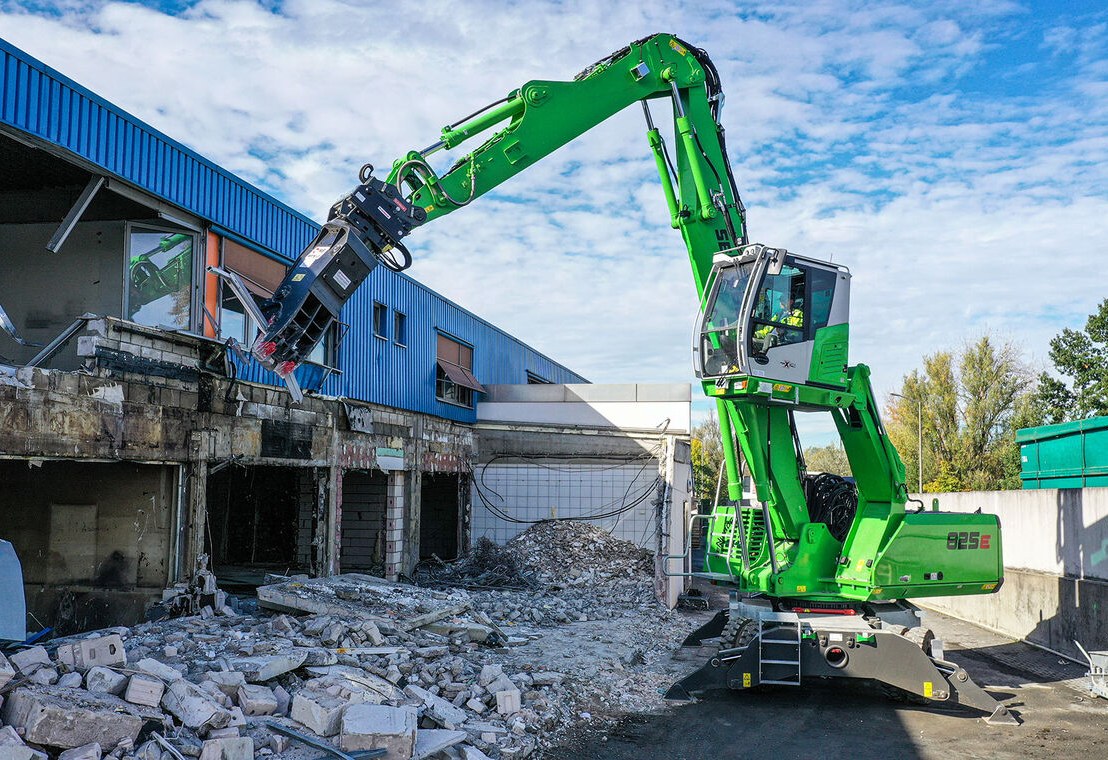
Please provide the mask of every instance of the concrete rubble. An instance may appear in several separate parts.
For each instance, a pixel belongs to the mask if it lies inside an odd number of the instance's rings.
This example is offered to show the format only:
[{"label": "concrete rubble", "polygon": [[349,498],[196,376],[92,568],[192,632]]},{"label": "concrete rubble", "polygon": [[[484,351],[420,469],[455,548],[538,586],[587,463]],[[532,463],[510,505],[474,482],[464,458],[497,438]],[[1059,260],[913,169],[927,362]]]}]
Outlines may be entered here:
[{"label": "concrete rubble", "polygon": [[319,579],[284,578],[259,589],[257,612],[190,615],[72,637],[0,657],[0,695],[3,699],[0,759],[41,760],[67,752],[63,760],[250,760],[268,755],[313,760],[322,754],[295,738],[299,734],[349,752],[385,747],[389,758],[493,759],[535,756],[567,731],[596,717],[658,706],[670,676],[649,667],[676,646],[691,626],[654,602],[652,565],[640,550],[589,526],[560,523],[533,527],[501,550],[526,579],[519,587],[461,588],[461,572],[441,587],[404,585],[356,573]]}]

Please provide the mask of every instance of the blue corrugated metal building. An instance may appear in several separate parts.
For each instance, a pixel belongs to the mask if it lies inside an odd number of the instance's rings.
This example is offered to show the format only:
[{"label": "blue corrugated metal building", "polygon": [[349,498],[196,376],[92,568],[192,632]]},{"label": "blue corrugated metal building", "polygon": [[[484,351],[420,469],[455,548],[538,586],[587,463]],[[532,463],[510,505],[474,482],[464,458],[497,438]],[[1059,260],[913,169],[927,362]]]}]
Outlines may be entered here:
[{"label": "blue corrugated metal building", "polygon": [[[126,282],[74,307],[101,313],[118,298],[122,317],[162,325],[170,313],[179,328],[219,338],[227,306],[214,277],[203,274],[205,265],[219,263],[242,272],[264,295],[266,277],[257,273],[269,266],[269,283],[273,281],[272,261],[288,265],[319,229],[311,220],[0,39],[0,136],[10,137],[0,155],[15,189],[25,192],[45,191],[51,182],[87,184],[87,209],[130,203],[145,209],[121,234],[131,269],[121,272]],[[585,382],[580,376],[406,276],[378,267],[347,305],[342,316],[350,330],[325,360],[337,370],[315,385],[324,393],[467,422],[476,419],[471,395],[447,399],[439,363],[444,345],[472,349],[472,372],[481,383]],[[34,303],[15,309],[15,326],[41,339],[49,334],[49,320],[37,319]],[[240,368],[241,379],[279,385],[275,377],[254,366]],[[168,282],[171,269],[178,274],[176,290]],[[150,282],[162,283],[163,290],[152,291]],[[59,163],[51,167],[43,152]],[[158,312],[159,301],[170,305]]]}]

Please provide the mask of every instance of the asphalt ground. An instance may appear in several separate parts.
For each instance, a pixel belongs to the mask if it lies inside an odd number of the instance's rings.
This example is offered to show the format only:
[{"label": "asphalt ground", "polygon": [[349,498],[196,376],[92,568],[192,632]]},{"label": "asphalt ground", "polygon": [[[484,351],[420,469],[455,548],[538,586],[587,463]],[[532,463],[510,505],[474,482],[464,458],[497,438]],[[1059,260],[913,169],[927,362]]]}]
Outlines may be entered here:
[{"label": "asphalt ground", "polygon": [[[918,705],[895,701],[864,684],[820,683],[799,688],[781,687],[745,692],[717,691],[694,703],[673,703],[659,712],[625,714],[613,723],[588,727],[542,755],[545,760],[612,760],[650,758],[685,760],[748,758],[783,760],[790,758],[895,758],[899,760],[969,758],[1108,758],[1108,700],[1094,698],[1084,687],[1083,668],[1059,657],[936,613],[929,613],[926,622],[946,644],[946,656],[965,667],[976,682],[1009,707],[1022,723],[1018,726],[989,726],[972,711],[935,705]],[[691,671],[695,663],[675,662]]]}]

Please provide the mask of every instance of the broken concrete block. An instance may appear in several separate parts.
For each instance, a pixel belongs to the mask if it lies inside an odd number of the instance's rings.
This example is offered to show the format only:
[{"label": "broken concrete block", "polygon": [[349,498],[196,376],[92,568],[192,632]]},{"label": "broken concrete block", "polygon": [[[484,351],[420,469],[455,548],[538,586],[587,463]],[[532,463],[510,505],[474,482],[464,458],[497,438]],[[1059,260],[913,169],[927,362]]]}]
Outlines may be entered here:
[{"label": "broken concrete block", "polygon": [[468,734],[464,731],[456,731],[440,729],[418,729],[412,760],[422,760],[464,741]]},{"label": "broken concrete block", "polygon": [[276,733],[270,734],[270,747],[275,754],[283,754],[288,748],[291,741],[289,737]]},{"label": "broken concrete block", "polygon": [[63,674],[58,680],[57,685],[63,688],[80,688],[83,686],[84,680],[80,673],[74,672]]},{"label": "broken concrete block", "polygon": [[162,706],[181,721],[187,727],[195,730],[226,727],[230,722],[232,717],[231,713],[198,687],[182,679],[172,682],[162,699]]},{"label": "broken concrete block", "polygon": [[499,691],[512,690],[518,688],[514,682],[506,675],[502,673],[493,681],[485,686],[488,692],[494,694]]},{"label": "broken concrete block", "polygon": [[26,649],[17,651],[10,656],[10,663],[20,675],[29,675],[40,668],[54,665],[44,647],[37,646]]},{"label": "broken concrete block", "polygon": [[214,682],[220,689],[224,693],[229,697],[236,697],[238,689],[246,684],[246,679],[243,673],[232,671],[208,671],[205,676],[206,680]]},{"label": "broken concrete block", "polygon": [[460,747],[462,760],[491,760],[488,755],[483,752],[479,749],[470,745],[463,745]]},{"label": "broken concrete block", "polygon": [[58,755],[58,760],[101,760],[102,753],[100,744],[94,742],[75,748],[63,751]]},{"label": "broken concrete block", "polygon": [[433,694],[422,688],[414,685],[409,685],[404,690],[407,695],[423,702],[426,716],[445,728],[451,729],[465,722],[467,718],[465,711],[455,706],[446,700]]},{"label": "broken concrete block", "polygon": [[343,713],[349,702],[345,699],[325,692],[303,689],[293,696],[289,718],[300,723],[319,736],[329,737],[339,733]]},{"label": "broken concrete block", "polygon": [[0,746],[0,760],[47,760],[48,756],[43,752],[35,750],[30,747],[22,745],[10,745]]},{"label": "broken concrete block", "polygon": [[241,728],[229,726],[221,729],[212,729],[207,732],[207,739],[232,738],[241,736]]},{"label": "broken concrete block", "polygon": [[134,675],[129,680],[124,697],[127,702],[154,707],[158,707],[165,691],[165,684],[160,680],[151,676]]},{"label": "broken concrete block", "polygon": [[293,651],[272,655],[251,657],[235,659],[230,663],[233,669],[242,673],[247,681],[253,683],[263,683],[302,666],[308,654],[304,651]]},{"label": "broken concrete block", "polygon": [[74,696],[74,692],[54,687],[34,689],[18,688],[4,704],[3,719],[5,723],[22,729],[25,741],[62,748],[79,747],[94,741],[103,746],[115,747],[125,739],[133,742],[143,725],[143,718],[122,711],[130,709],[126,702],[114,696],[79,693],[79,698]]},{"label": "broken concrete block", "polygon": [[117,633],[106,636],[82,640],[71,644],[59,646],[56,654],[59,663],[63,663],[77,670],[83,671],[95,666],[125,666],[127,662],[126,652],[121,638]]},{"label": "broken concrete block", "polygon": [[531,674],[532,682],[534,686],[544,686],[560,684],[566,679],[563,673],[542,671],[544,672],[536,672]]},{"label": "broken concrete block", "polygon": [[518,712],[521,708],[521,692],[517,689],[505,690],[495,692],[497,707],[497,712],[504,716],[508,716]]},{"label": "broken concrete block", "polygon": [[241,727],[246,726],[245,717],[240,707],[234,706],[228,708],[231,716],[228,727]]},{"label": "broken concrete block", "polygon": [[183,678],[183,674],[174,668],[150,658],[144,658],[139,660],[136,664],[137,669],[149,675],[151,675],[165,682],[171,683]]},{"label": "broken concrete block", "polygon": [[238,704],[244,714],[252,716],[263,715],[271,715],[277,713],[278,701],[272,689],[259,685],[244,685],[239,687],[237,694]]},{"label": "broken concrete block", "polygon": [[16,674],[16,669],[1,652],[0,655],[0,689],[3,689],[6,685]]},{"label": "broken concrete block", "polygon": [[487,708],[487,705],[481,700],[475,697],[468,700],[465,704],[468,708],[481,715]]},{"label": "broken concrete block", "polygon": [[253,760],[254,754],[254,748],[253,739],[249,737],[238,737],[236,738],[222,738],[206,740],[203,744],[200,755],[200,760]]},{"label": "broken concrete block", "polygon": [[388,760],[409,760],[414,753],[417,729],[417,715],[415,709],[408,707],[397,708],[363,703],[351,705],[345,712],[341,724],[340,749],[346,752],[382,748],[388,751],[384,757]]},{"label": "broken concrete block", "polygon": [[479,676],[478,682],[481,686],[486,687],[495,680],[504,675],[503,666],[496,664],[484,665]]},{"label": "broken concrete block", "polygon": [[85,688],[91,692],[111,694],[118,696],[124,693],[128,680],[127,676],[104,667],[97,666],[89,669],[85,676]]},{"label": "broken concrete block", "polygon": [[277,701],[277,708],[274,714],[283,716],[288,714],[291,701],[291,696],[282,686],[277,686],[272,690]]},{"label": "broken concrete block", "polygon": [[40,685],[47,686],[56,684],[59,679],[59,673],[54,667],[43,667],[37,668],[29,677],[29,682]]},{"label": "broken concrete block", "polygon": [[10,726],[0,727],[0,760],[48,760],[46,753],[26,746],[14,728]]}]

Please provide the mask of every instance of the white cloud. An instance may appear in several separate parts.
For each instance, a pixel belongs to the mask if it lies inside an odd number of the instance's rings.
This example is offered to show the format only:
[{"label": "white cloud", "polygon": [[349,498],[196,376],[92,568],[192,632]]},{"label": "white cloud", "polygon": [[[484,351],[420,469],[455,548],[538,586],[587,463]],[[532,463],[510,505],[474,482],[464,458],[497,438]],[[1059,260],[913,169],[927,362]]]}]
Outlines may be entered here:
[{"label": "white cloud", "polygon": [[[735,175],[748,208],[752,239],[835,260],[853,269],[852,358],[872,365],[879,391],[892,390],[924,353],[961,344],[963,335],[988,329],[1010,335],[1040,360],[1052,334],[1081,323],[1106,291],[1098,263],[1108,248],[1102,222],[1108,210],[1108,101],[1104,18],[1040,18],[1009,2],[874,5],[846,0],[759,3],[421,3],[417,13],[392,5],[299,0],[269,8],[236,0],[202,0],[175,17],[128,2],[76,3],[56,15],[22,10],[19,3],[0,4],[0,35],[204,154],[319,219],[367,160],[385,169],[392,158],[434,142],[440,128],[532,79],[568,79],[585,65],[637,37],[668,28],[712,53],[728,96],[723,112]],[[506,184],[501,191],[419,231],[409,243],[417,259],[411,275],[595,381],[689,381],[689,345],[695,299],[681,237],[670,228],[637,108],[628,110]],[[1029,84],[1016,95],[989,83],[1009,81],[1014,74]],[[1019,46],[1018,65],[1007,64],[1006,46]]]}]

